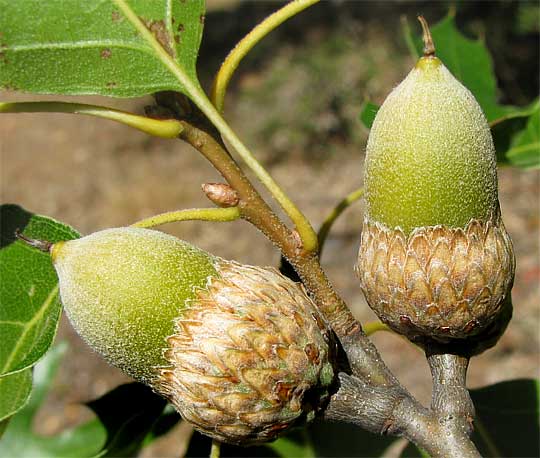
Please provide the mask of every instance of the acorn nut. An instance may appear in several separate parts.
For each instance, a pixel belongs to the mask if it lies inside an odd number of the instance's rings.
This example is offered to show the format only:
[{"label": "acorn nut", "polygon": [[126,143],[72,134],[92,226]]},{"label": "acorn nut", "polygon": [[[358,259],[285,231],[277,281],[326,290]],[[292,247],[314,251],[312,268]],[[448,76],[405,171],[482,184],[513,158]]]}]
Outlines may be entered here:
[{"label": "acorn nut", "polygon": [[365,167],[366,210],[356,270],[368,304],[386,324],[417,342],[425,338],[448,342],[481,334],[500,316],[513,282],[515,263],[512,245],[501,218],[498,200],[495,150],[487,121],[473,95],[457,80],[434,54],[434,48],[427,27],[424,23],[426,51],[405,79],[389,95],[376,115],[368,140]]},{"label": "acorn nut", "polygon": [[58,275],[61,300],[73,326],[85,341],[108,361],[170,400],[182,416],[201,432],[224,442],[246,445],[275,439],[279,433],[298,423],[312,418],[325,400],[334,378],[332,362],[334,345],[329,328],[313,303],[302,288],[273,269],[243,265],[218,258],[174,237],[157,231],[130,227],[104,230],[82,238],[54,244],[50,252]]}]

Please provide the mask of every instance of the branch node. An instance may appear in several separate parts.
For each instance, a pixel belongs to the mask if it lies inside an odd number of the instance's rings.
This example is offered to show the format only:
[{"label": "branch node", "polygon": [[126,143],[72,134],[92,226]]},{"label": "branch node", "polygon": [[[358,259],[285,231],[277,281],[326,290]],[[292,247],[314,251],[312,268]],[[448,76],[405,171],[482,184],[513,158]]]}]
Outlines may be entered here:
[{"label": "branch node", "polygon": [[381,435],[390,435],[394,425],[394,418],[390,419],[385,420],[385,421],[381,430]]}]

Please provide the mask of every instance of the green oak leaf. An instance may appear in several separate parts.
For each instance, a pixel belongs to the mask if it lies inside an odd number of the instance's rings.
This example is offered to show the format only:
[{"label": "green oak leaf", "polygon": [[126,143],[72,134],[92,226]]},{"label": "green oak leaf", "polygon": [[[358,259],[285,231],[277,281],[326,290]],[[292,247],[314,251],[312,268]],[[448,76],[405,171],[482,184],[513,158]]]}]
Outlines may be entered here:
[{"label": "green oak leaf", "polygon": [[[521,107],[499,104],[497,85],[492,58],[483,40],[472,40],[464,36],[457,28],[454,15],[450,14],[431,29],[436,48],[436,54],[456,77],[472,92],[480,105],[490,125],[507,124],[519,125],[519,118],[526,120],[534,114],[538,107],[538,101],[533,102],[529,106]],[[507,162],[513,165],[521,167],[533,167],[538,161],[538,145],[534,146],[527,141],[527,145],[515,145],[521,147],[512,153],[515,159],[509,157],[511,149],[497,149],[498,160],[503,163]],[[512,128],[507,129],[502,125],[497,131],[496,147],[500,148],[500,143],[511,143],[515,141],[513,136],[505,137],[505,133],[512,134]],[[415,44],[420,55],[424,44],[419,37],[415,37]]]},{"label": "green oak leaf", "polygon": [[[67,348],[67,344],[60,344],[51,349],[45,356],[34,368],[34,388],[30,399],[26,406],[10,419],[0,443],[0,456],[5,457],[58,458],[79,457],[96,457],[105,441],[105,430],[97,418],[74,428],[66,430],[55,436],[40,436],[32,431],[34,419],[50,388],[62,358]],[[16,374],[15,375],[23,374],[27,371]]]},{"label": "green oak leaf", "polygon": [[379,109],[379,106],[369,101],[365,101],[362,105],[360,115],[360,119],[363,124],[366,128],[371,129],[373,123],[376,115]]},{"label": "green oak leaf", "polygon": [[374,457],[381,456],[398,438],[389,436],[383,436],[371,433],[351,424],[343,423],[336,423],[320,421],[314,421],[309,427],[308,431],[317,457],[342,457],[346,456],[363,457]]},{"label": "green oak leaf", "polygon": [[[261,457],[297,458],[334,457],[338,458],[345,457],[373,457],[380,456],[398,439],[394,437],[376,435],[361,429],[354,425],[342,423],[334,423],[317,420],[302,429],[295,429],[273,442],[251,447],[241,447],[225,444],[221,444],[221,457]],[[211,439],[195,431],[191,439],[186,454],[188,458],[208,456],[211,445]]]},{"label": "green oak leaf", "polygon": [[[167,403],[165,399],[156,394],[147,386],[140,383],[128,383],[120,386],[109,392],[100,398],[92,401],[87,404],[95,413],[107,431],[107,439],[99,456],[110,457],[124,457],[135,456],[142,447],[149,444],[152,440],[167,432],[167,428],[157,431],[158,422],[164,420],[162,413]],[[178,421],[178,415],[171,414]],[[171,425],[167,425],[170,430]]]},{"label": "green oak leaf", "polygon": [[[456,26],[454,14],[450,14],[430,28],[436,48],[436,55],[459,81],[471,91],[482,108],[489,122],[514,114],[515,116],[526,115],[520,107],[504,106],[497,103],[498,95],[493,63],[489,51],[481,40],[472,40],[463,35]],[[405,32],[407,41],[414,44],[417,52],[421,57],[423,50],[423,42],[420,34],[413,32],[411,28],[407,26]]]},{"label": "green oak leaf", "polygon": [[530,116],[524,129],[514,136],[511,147],[505,155],[510,164],[525,168],[540,168],[540,104],[537,104],[535,112]]},{"label": "green oak leaf", "polygon": [[[0,276],[2,280],[0,290],[0,370],[0,378],[24,370],[35,364],[49,348],[56,333],[61,307],[58,297],[57,277],[48,254],[35,249],[16,239],[15,234],[17,229],[27,237],[52,242],[77,238],[79,235],[74,229],[52,219],[30,213],[16,205],[1,205],[0,210],[1,229],[0,234]],[[0,400],[5,395],[0,389]]]},{"label": "green oak leaf", "polygon": [[[538,115],[539,102],[537,100],[524,107],[501,105],[497,102],[498,96],[493,64],[489,51],[481,40],[472,40],[463,35],[456,26],[454,15],[450,14],[441,21],[430,28],[436,48],[436,54],[454,75],[458,79],[471,91],[482,108],[491,126],[497,152],[497,159],[499,163],[512,165],[525,168],[535,168],[540,166],[539,142],[526,133],[525,123],[532,123],[529,132],[538,133],[538,129],[534,131],[534,120]],[[365,127],[370,129],[379,106],[367,100],[362,106],[359,117]],[[414,46],[415,56],[422,55],[423,43],[420,35],[414,34],[407,23],[404,30],[406,41]],[[526,137],[522,140],[518,140],[522,136]]]},{"label": "green oak leaf", "polygon": [[6,421],[6,425],[9,417],[10,417],[22,408],[28,401],[30,395],[32,384],[32,369],[27,369],[1,378],[0,379],[0,422]]},{"label": "green oak leaf", "polygon": [[[498,100],[497,86],[492,58],[484,42],[480,40],[472,40],[463,35],[456,26],[454,14],[450,14],[445,18],[430,28],[436,48],[436,54],[455,77],[473,93],[485,114],[489,122],[506,115],[510,112],[520,110],[518,107],[498,105]],[[422,56],[423,43],[419,34],[414,40],[418,53]]]},{"label": "green oak leaf", "polygon": [[[95,94],[119,97],[134,97],[165,90],[183,91],[182,86],[162,63],[148,43],[139,35],[112,0],[91,1],[71,0],[24,0],[18,1],[0,0],[0,88],[43,94]],[[196,63],[204,22],[204,0],[129,0],[128,4],[167,51],[184,70],[193,82],[197,82]]]},{"label": "green oak leaf", "polygon": [[475,431],[472,438],[483,457],[533,457],[540,456],[540,381],[532,379],[518,379],[499,383],[471,391],[471,397],[474,403],[476,412]]},{"label": "green oak leaf", "polygon": [[154,423],[152,427],[147,436],[146,436],[142,445],[144,447],[148,445],[154,441],[162,436],[167,434],[182,420],[179,413],[177,412],[172,404],[167,404],[161,415]]},{"label": "green oak leaf", "polygon": [[301,430],[295,430],[285,436],[281,437],[275,441],[267,444],[267,447],[275,452],[281,457],[314,458],[318,457],[313,442],[313,440],[310,436],[308,429],[305,428]]},{"label": "green oak leaf", "polygon": [[[476,412],[476,416],[474,424],[475,428],[472,438],[482,457],[498,457],[519,458],[540,456],[540,381],[531,379],[518,379],[503,382],[470,391]],[[402,458],[422,458],[428,456],[411,443],[402,454]]]}]

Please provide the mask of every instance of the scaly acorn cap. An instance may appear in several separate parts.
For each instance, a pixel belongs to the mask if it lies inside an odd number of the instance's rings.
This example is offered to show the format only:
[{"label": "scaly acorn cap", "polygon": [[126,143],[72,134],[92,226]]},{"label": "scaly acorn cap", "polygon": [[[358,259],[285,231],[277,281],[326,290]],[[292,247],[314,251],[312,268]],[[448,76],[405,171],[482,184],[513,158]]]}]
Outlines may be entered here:
[{"label": "scaly acorn cap", "polygon": [[325,401],[334,378],[332,362],[335,345],[330,330],[315,306],[302,288],[273,269],[241,265],[215,257],[174,237],[157,231],[139,228],[119,228],[106,230],[78,239],[52,245],[51,255],[58,274],[61,300],[73,326],[85,341],[108,361],[169,399],[184,417],[202,432],[221,441],[245,445],[274,439],[280,432],[300,422],[311,419]]},{"label": "scaly acorn cap", "polygon": [[169,347],[165,355],[173,367],[160,370],[158,391],[166,395],[185,419],[192,423],[196,429],[218,440],[239,445],[250,445],[275,439],[280,433],[299,423],[311,420],[329,398],[329,388],[335,378],[331,362],[335,356],[335,348],[331,332],[318,311],[303,289],[274,269],[247,266],[221,260],[218,264],[219,278],[212,279],[206,289],[197,291],[197,295],[180,319],[176,319],[176,332],[168,339]]},{"label": "scaly acorn cap", "polygon": [[513,282],[514,258],[511,241],[501,221],[498,200],[495,150],[489,127],[480,107],[471,92],[460,83],[434,54],[435,50],[424,18],[425,53],[408,75],[389,95],[376,115],[368,140],[365,167],[366,212],[357,267],[360,283],[369,304],[381,319],[397,331],[414,339],[427,336],[443,342],[480,333],[496,318]]}]

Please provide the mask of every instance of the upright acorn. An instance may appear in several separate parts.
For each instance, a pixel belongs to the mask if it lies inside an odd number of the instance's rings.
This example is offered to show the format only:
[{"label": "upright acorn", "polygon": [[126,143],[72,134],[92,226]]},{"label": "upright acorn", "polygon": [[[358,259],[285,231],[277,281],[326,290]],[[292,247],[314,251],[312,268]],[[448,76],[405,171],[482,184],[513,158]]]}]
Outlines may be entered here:
[{"label": "upright acorn", "polygon": [[473,95],[457,80],[434,54],[435,49],[423,17],[425,52],[405,79],[389,95],[377,113],[368,140],[365,167],[366,211],[358,259],[357,271],[366,299],[379,318],[395,330],[414,340],[432,339],[447,342],[479,335],[492,325],[500,315],[512,285],[515,265],[512,245],[501,219],[498,200],[495,150],[487,121]]},{"label": "upright acorn", "polygon": [[312,418],[325,400],[334,377],[332,362],[334,344],[328,327],[315,306],[302,288],[273,269],[241,265],[215,257],[172,236],[156,231],[138,228],[118,228],[101,231],[80,239],[57,243],[49,250],[58,275],[62,303],[74,327],[84,340],[107,360],[169,399],[184,418],[202,432],[221,441],[244,445],[270,440],[293,425]]}]

